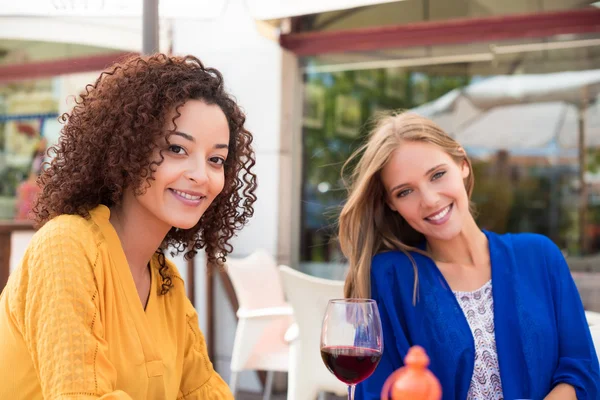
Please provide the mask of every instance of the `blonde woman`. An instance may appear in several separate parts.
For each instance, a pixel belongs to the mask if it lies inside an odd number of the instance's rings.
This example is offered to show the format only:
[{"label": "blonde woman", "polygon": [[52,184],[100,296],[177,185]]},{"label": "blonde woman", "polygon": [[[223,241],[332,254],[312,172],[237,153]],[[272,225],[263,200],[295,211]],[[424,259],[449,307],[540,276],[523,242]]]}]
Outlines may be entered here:
[{"label": "blonde woman", "polygon": [[374,298],[378,303],[383,325],[385,348],[381,362],[373,375],[357,387],[356,399],[378,399],[384,380],[399,367],[410,346],[419,344],[425,348],[431,359],[430,368],[441,381],[444,399],[600,399],[600,377],[598,361],[578,292],[560,250],[546,237],[535,234],[498,234],[481,230],[474,221],[470,199],[474,184],[473,170],[466,154],[459,144],[428,119],[408,113],[382,117],[367,142],[348,162],[357,161],[349,188],[349,197],[341,213],[339,236],[342,249],[350,264],[345,290],[346,297]]}]

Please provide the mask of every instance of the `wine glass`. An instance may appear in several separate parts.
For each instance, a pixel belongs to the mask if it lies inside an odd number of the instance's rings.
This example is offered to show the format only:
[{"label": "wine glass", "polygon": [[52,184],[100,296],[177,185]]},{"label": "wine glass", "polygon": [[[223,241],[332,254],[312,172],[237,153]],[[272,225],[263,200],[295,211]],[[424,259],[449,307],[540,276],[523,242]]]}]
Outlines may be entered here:
[{"label": "wine glass", "polygon": [[320,348],[323,361],[328,369],[341,381],[348,385],[348,399],[353,400],[355,386],[367,378],[373,373],[381,358],[383,350],[383,342],[381,322],[376,302],[370,299],[335,299],[328,302],[322,325]]}]

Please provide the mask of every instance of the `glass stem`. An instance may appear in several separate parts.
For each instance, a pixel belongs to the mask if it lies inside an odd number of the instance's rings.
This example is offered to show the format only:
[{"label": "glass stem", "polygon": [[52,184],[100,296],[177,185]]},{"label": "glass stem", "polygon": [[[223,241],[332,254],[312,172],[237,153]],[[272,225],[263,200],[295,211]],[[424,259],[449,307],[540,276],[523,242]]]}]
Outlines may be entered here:
[{"label": "glass stem", "polygon": [[354,400],[355,389],[355,385],[348,385],[348,400]]}]

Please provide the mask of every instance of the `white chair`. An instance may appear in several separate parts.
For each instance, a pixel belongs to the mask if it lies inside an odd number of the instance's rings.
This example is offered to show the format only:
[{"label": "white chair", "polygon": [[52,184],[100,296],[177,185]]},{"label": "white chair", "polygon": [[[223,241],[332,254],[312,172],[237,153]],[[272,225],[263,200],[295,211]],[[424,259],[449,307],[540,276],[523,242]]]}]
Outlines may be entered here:
[{"label": "white chair", "polygon": [[267,371],[267,376],[263,399],[270,399],[272,388],[274,371],[287,371],[289,364],[289,345],[284,339],[285,333],[292,323],[293,310],[285,301],[276,262],[269,254],[262,250],[258,250],[244,259],[228,258],[226,268],[240,306],[237,312],[238,321],[232,354],[230,387],[235,397],[238,373],[243,370],[258,370]]},{"label": "white chair", "polygon": [[27,230],[23,231],[16,231],[12,232],[11,237],[11,245],[9,267],[9,271],[11,272],[18,267],[31,240],[35,232],[34,230]]},{"label": "white chair", "polygon": [[586,316],[592,337],[593,342],[596,350],[597,355],[600,357],[600,313],[588,311],[586,311]]},{"label": "white chair", "polygon": [[347,386],[335,378],[326,368],[320,356],[320,338],[322,321],[328,301],[335,298],[343,298],[343,290],[344,282],[319,278],[302,273],[286,266],[280,266],[281,276],[286,297],[292,306],[296,323],[286,334],[286,338],[290,343],[290,367],[288,373],[288,400],[314,400],[320,392],[332,392],[339,396],[347,396]]}]

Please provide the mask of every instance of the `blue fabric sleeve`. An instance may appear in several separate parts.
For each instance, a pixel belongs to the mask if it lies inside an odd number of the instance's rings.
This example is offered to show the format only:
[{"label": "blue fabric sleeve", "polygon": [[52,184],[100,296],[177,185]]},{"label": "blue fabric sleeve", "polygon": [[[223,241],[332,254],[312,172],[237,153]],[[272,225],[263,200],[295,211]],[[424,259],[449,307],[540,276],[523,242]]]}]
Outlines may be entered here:
[{"label": "blue fabric sleeve", "polygon": [[381,392],[385,381],[397,368],[393,364],[389,352],[384,351],[381,360],[376,370],[368,379],[357,385],[355,392],[355,400],[380,400],[381,396]]},{"label": "blue fabric sleeve", "polygon": [[388,322],[388,316],[385,312],[385,308],[377,298],[373,298],[377,301],[382,323],[382,330],[384,341],[384,350],[380,362],[372,375],[356,387],[355,396],[355,400],[379,400],[381,395],[382,388],[385,381],[395,370],[402,366],[402,362],[399,364],[393,360],[392,354],[395,350],[393,343],[393,333]]},{"label": "blue fabric sleeve", "polygon": [[[374,273],[371,277],[371,296],[377,303],[381,319],[384,347],[381,361],[372,375],[356,387],[355,396],[355,400],[379,400],[381,397],[381,392],[385,381],[392,373],[403,365],[402,358],[398,350],[398,344],[404,349],[404,355],[408,350],[408,341],[398,321],[399,321],[401,310],[397,310],[392,293],[395,283],[395,279],[394,274],[380,274]],[[376,262],[373,263],[373,268],[384,267]]]},{"label": "blue fabric sleeve", "polygon": [[552,387],[562,383],[569,384],[575,388],[578,400],[600,400],[600,373],[598,360],[579,293],[573,279],[568,266],[562,254],[556,245],[548,239],[546,243],[546,249],[545,253],[548,267],[552,276],[559,344],[559,359],[558,366],[553,376]]}]

